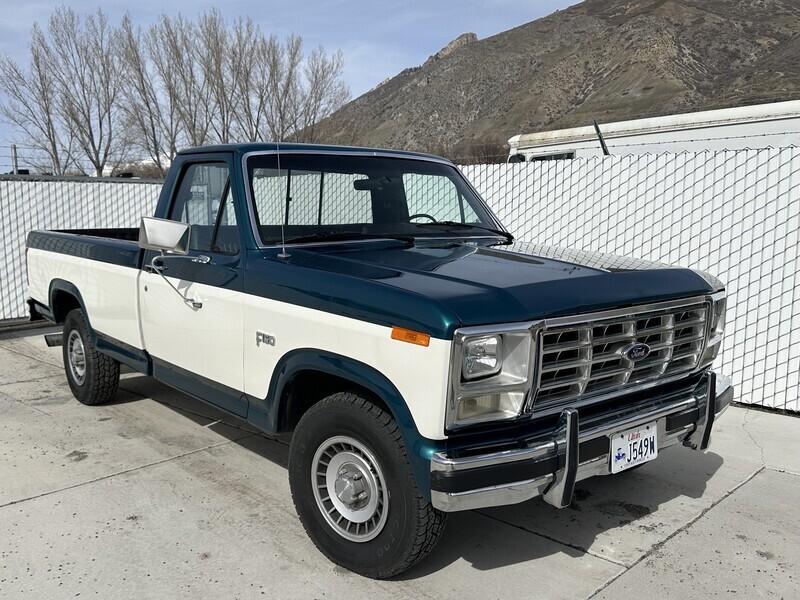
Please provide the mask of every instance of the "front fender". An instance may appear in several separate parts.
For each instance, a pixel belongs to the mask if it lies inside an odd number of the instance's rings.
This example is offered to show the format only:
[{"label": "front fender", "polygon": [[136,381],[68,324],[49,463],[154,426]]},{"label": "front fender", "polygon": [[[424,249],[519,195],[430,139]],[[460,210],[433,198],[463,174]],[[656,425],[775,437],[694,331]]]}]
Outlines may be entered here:
[{"label": "front fender", "polygon": [[315,349],[305,348],[287,353],[275,367],[266,399],[250,398],[249,422],[266,431],[275,432],[279,430],[281,416],[285,407],[281,405],[285,388],[297,373],[304,371],[315,371],[342,378],[367,389],[385,402],[399,427],[419,490],[426,498],[430,499],[430,460],[441,444],[421,436],[405,401],[401,394],[388,378],[373,367],[344,356]]}]

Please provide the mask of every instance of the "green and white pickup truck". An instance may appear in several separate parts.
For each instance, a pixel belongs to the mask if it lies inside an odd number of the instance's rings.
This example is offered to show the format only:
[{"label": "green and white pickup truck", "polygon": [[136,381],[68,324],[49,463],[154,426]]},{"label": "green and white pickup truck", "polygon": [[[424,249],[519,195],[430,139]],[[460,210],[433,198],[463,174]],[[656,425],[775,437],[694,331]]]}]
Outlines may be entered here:
[{"label": "green and white pickup truck", "polygon": [[616,474],[650,461],[672,444],[707,449],[714,419],[734,397],[730,380],[710,370],[722,340],[726,300],[723,284],[708,274],[628,258],[559,249],[515,241],[451,162],[429,155],[372,149],[280,144],[249,144],[196,148],[180,152],[170,170],[153,218],[143,217],[140,229],[33,231],[27,239],[31,316],[63,324],[63,356],[68,383],[77,399],[89,405],[114,399],[121,363],[242,418],[269,435],[291,434],[289,477],[296,509],[310,538],[329,559],[363,575],[382,579],[404,571],[425,556],[440,538],[448,512],[517,503],[539,496],[556,507],[569,506],[576,481],[592,476]]}]

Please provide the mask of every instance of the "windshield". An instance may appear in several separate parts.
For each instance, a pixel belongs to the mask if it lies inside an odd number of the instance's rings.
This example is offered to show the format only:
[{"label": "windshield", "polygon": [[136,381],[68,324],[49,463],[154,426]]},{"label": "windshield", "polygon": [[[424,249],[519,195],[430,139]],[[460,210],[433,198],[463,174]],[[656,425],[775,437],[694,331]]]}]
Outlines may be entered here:
[{"label": "windshield", "polygon": [[247,160],[247,171],[258,233],[264,245],[280,244],[283,224],[285,243],[297,243],[386,237],[405,240],[420,237],[506,237],[505,232],[497,231],[499,225],[454,167],[446,164],[421,160],[370,156],[295,154],[280,154],[280,170],[276,154],[250,156]]}]

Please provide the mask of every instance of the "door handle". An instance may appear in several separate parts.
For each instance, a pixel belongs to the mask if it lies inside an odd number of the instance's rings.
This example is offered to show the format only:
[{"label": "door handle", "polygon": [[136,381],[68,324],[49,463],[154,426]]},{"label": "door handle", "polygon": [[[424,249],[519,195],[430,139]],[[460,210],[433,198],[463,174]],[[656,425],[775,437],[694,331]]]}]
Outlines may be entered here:
[{"label": "door handle", "polygon": [[[176,256],[178,257],[160,255],[162,256],[154,256],[150,263],[146,268],[161,276],[166,283],[179,295],[185,304],[196,310],[202,309],[203,302],[195,298],[191,299],[187,298],[164,275],[161,271],[165,270],[165,266],[157,261],[166,258],[187,258],[184,256]],[[207,264],[211,259],[203,254],[195,258],[191,258],[193,262]]]}]

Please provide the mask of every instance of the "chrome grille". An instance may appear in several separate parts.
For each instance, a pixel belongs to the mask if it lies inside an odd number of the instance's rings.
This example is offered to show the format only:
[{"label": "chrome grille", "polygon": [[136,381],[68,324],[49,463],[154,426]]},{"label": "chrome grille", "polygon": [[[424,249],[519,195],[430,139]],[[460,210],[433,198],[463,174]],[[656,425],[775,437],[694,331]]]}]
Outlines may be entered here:
[{"label": "chrome grille", "polygon": [[[563,324],[551,324],[546,321],[540,337],[540,361],[533,410],[569,404],[584,398],[621,389],[632,390],[638,385],[692,371],[698,363],[705,344],[706,324],[709,309],[705,302],[687,305],[646,311],[608,318],[598,317],[582,322]],[[648,344],[651,353],[645,358],[635,361],[625,355],[625,350],[638,343]]]}]

